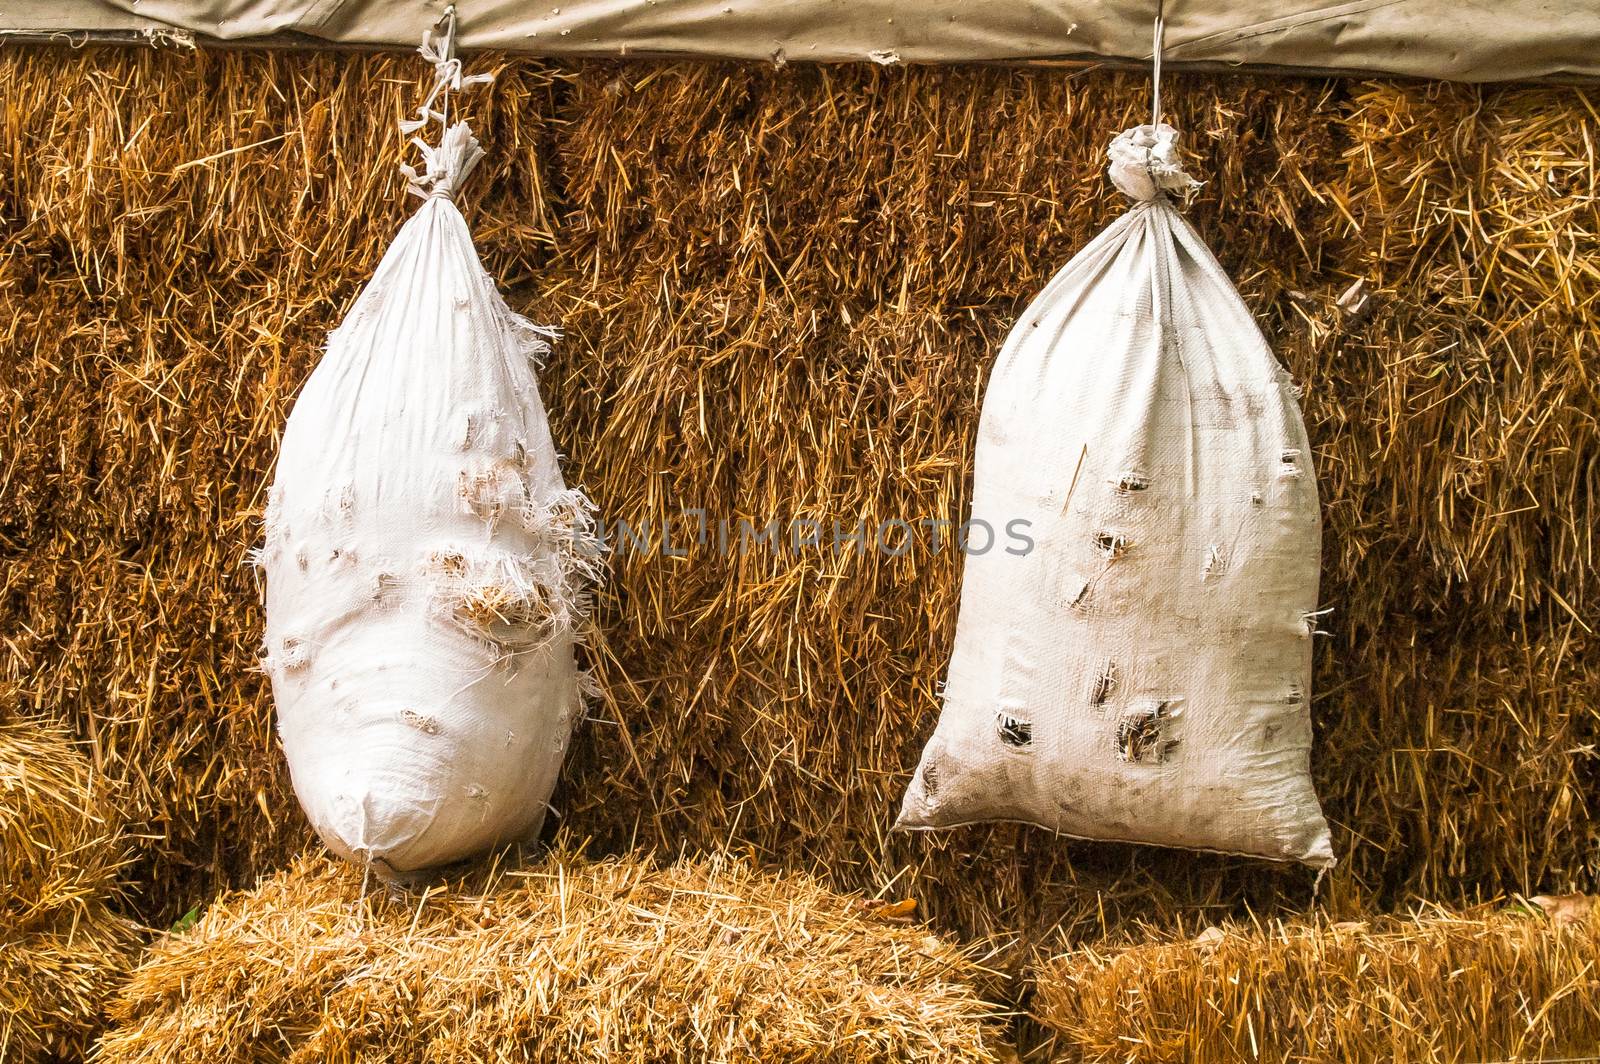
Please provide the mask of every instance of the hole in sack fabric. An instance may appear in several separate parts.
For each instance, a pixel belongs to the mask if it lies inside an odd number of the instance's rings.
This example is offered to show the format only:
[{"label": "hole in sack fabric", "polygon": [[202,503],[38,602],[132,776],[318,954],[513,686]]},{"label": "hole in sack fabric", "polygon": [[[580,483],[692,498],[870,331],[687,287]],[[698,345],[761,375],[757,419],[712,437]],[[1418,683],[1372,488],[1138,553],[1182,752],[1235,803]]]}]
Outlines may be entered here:
[{"label": "hole in sack fabric", "polygon": [[1127,495],[1147,490],[1150,485],[1150,478],[1135,472],[1124,472],[1116,479],[1116,490],[1118,494]]},{"label": "hole in sack fabric", "polygon": [[1030,746],[1033,740],[1032,724],[1001,712],[997,715],[998,735],[1002,743],[1015,748],[1022,748]]},{"label": "hole in sack fabric", "polygon": [[1201,575],[1201,581],[1208,581],[1220,576],[1228,571],[1228,560],[1221,547],[1217,545],[1209,545],[1206,549],[1205,560],[1202,566]]},{"label": "hole in sack fabric", "polygon": [[428,556],[428,566],[447,576],[456,577],[464,576],[468,570],[468,563],[466,557],[462,552],[454,550],[434,551]]},{"label": "hole in sack fabric", "polygon": [[924,793],[930,799],[936,797],[941,781],[938,758],[932,758],[922,767],[922,777]]},{"label": "hole in sack fabric", "polygon": [[520,512],[528,507],[528,488],[519,469],[506,459],[461,470],[458,477],[457,495],[464,512],[471,513],[491,524],[495,523],[508,512]]},{"label": "hole in sack fabric", "polygon": [[355,496],[353,484],[346,483],[340,486],[335,493],[332,507],[335,518],[340,524],[347,524],[353,519],[355,508]]},{"label": "hole in sack fabric", "polygon": [[529,650],[544,644],[555,629],[559,607],[553,602],[551,589],[531,580],[511,579],[497,573],[487,573],[479,580],[469,582],[454,592],[451,617],[471,632],[481,634],[507,649]]},{"label": "hole in sack fabric", "polygon": [[311,649],[308,641],[296,636],[286,636],[280,642],[276,663],[285,669],[292,670],[303,668],[309,664],[311,656]]},{"label": "hole in sack fabric", "polygon": [[1088,609],[1091,589],[1089,581],[1077,576],[1072,576],[1067,578],[1063,587],[1063,599],[1068,607],[1076,611],[1084,611]]},{"label": "hole in sack fabric", "polygon": [[1116,740],[1119,760],[1132,764],[1162,764],[1179,742],[1166,737],[1166,728],[1175,714],[1176,700],[1163,700],[1152,706],[1131,710],[1119,720]]},{"label": "hole in sack fabric", "polygon": [[1128,547],[1128,540],[1125,534],[1104,530],[1094,533],[1094,542],[1096,550],[1103,556],[1109,560],[1116,560],[1125,554]]},{"label": "hole in sack fabric", "polygon": [[1288,687],[1283,700],[1286,705],[1299,705],[1303,703],[1304,699],[1304,693],[1303,689],[1299,683],[1291,682]]},{"label": "hole in sack fabric", "polygon": [[571,555],[532,557],[491,549],[471,554],[458,550],[433,553],[423,574],[431,615],[453,625],[496,655],[496,666],[516,667],[519,656],[538,649],[564,633],[574,633],[584,601],[572,588]]},{"label": "hole in sack fabric", "polygon": [[1107,663],[1096,678],[1091,695],[1091,704],[1097,707],[1104,706],[1114,694],[1118,685],[1118,668],[1115,663]]},{"label": "hole in sack fabric", "polygon": [[400,715],[403,722],[427,735],[437,735],[440,731],[440,725],[436,718],[419,713],[411,709],[403,709]]},{"label": "hole in sack fabric", "polygon": [[521,527],[548,549],[530,555],[486,546],[471,548],[456,545],[429,553],[419,575],[432,617],[452,624],[497,654],[496,664],[514,668],[518,656],[545,647],[552,639],[576,635],[588,605],[581,584],[595,567],[587,547],[587,517],[576,493],[565,493],[535,507],[519,501],[515,518]]},{"label": "hole in sack fabric", "polygon": [[1299,478],[1302,472],[1299,463],[1301,452],[1297,449],[1288,449],[1281,452],[1280,461],[1279,476],[1285,478]]},{"label": "hole in sack fabric", "polygon": [[380,570],[374,573],[371,585],[372,592],[371,597],[374,603],[382,605],[392,602],[399,585],[398,577],[392,572],[385,570]]}]

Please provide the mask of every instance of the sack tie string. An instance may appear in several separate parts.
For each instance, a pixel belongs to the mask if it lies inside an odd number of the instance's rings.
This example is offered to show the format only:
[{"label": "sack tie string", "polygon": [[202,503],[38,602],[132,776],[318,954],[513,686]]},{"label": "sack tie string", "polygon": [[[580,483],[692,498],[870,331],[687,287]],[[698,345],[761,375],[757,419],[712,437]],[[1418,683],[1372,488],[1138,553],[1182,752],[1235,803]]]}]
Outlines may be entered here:
[{"label": "sack tie string", "polygon": [[444,132],[437,147],[431,146],[420,136],[412,136],[409,141],[422,153],[423,165],[421,169],[402,163],[399,168],[408,181],[408,192],[426,200],[436,198],[451,199],[484,153],[465,122],[449,125],[449,93],[473,85],[491,83],[494,79],[494,73],[466,75],[461,60],[455,55],[456,9],[452,3],[439,24],[426,29],[418,52],[433,67],[435,76],[432,88],[417,110],[417,118],[399,121],[401,133],[415,134],[433,121],[439,122]]},{"label": "sack tie string", "polygon": [[1181,135],[1177,129],[1161,121],[1161,79],[1164,44],[1164,21],[1162,5],[1158,0],[1153,36],[1152,107],[1150,124],[1137,126],[1118,134],[1108,148],[1109,165],[1108,172],[1113,184],[1124,194],[1141,203],[1153,202],[1169,193],[1179,193],[1187,201],[1202,184],[1184,171],[1177,148]]}]

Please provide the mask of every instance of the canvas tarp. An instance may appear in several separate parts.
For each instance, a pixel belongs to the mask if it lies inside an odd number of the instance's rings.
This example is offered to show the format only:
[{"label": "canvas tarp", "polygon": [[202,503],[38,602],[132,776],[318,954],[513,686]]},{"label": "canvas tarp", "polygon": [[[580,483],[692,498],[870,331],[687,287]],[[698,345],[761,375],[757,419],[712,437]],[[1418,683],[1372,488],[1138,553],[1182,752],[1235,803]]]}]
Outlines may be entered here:
[{"label": "canvas tarp", "polygon": [[[1156,0],[760,0],[466,0],[460,4],[460,47],[554,56],[680,55],[799,61],[937,62],[1144,59],[1149,55]],[[1397,75],[1471,81],[1600,76],[1600,4],[1526,0],[1359,0],[1333,4],[1314,0],[1166,0],[1167,58],[1171,63]],[[175,31],[249,44],[298,35],[341,45],[411,47],[443,12],[446,0],[14,0],[0,0],[0,31],[23,31],[25,36],[80,30],[98,34]]]}]

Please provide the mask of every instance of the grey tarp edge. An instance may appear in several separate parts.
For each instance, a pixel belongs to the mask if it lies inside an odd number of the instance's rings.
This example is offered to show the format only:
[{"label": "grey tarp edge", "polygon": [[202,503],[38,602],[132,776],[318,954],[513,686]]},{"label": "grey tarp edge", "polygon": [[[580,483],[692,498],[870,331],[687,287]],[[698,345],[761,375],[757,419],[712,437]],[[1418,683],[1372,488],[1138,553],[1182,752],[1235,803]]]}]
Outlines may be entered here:
[{"label": "grey tarp edge", "polygon": [[[1149,56],[1153,2],[1090,0],[721,0],[461,0],[460,46],[546,56],[679,55],[770,60],[928,63],[1110,58],[1139,59]],[[1547,0],[1358,0],[1335,4],[1306,0],[1166,0],[1167,54],[1175,63],[1379,74],[1470,81],[1600,77],[1600,2],[1558,4]],[[22,31],[29,36],[70,31],[97,33],[173,30],[240,43],[291,33],[342,45],[411,47],[442,13],[446,0],[0,0],[0,31]]]}]

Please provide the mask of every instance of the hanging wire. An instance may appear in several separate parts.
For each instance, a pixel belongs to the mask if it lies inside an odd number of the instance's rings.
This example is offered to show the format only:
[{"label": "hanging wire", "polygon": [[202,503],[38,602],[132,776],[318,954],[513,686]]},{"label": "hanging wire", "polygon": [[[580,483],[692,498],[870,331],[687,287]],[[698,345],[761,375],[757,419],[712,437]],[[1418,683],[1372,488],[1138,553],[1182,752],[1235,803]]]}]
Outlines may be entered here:
[{"label": "hanging wire", "polygon": [[[401,120],[398,127],[410,137],[409,144],[422,155],[421,169],[402,162],[399,169],[406,176],[410,193],[425,199],[440,195],[448,199],[482,157],[482,149],[465,122],[450,126],[450,93],[472,85],[493,82],[494,73],[466,76],[456,50],[458,18],[456,4],[448,5],[439,21],[424,30],[419,54],[434,67],[434,82],[426,98],[416,110],[414,118]],[[426,128],[436,120],[440,125],[440,134],[434,144]]]},{"label": "hanging wire", "polygon": [[411,133],[420,130],[431,120],[438,120],[443,128],[448,128],[449,93],[453,90],[459,90],[469,85],[493,81],[493,74],[463,76],[462,62],[456,57],[457,9],[455,4],[450,4],[439,21],[425,31],[419,53],[434,67],[435,79],[429,94],[417,110],[417,118],[400,122],[402,132]]},{"label": "hanging wire", "polygon": [[1159,128],[1161,116],[1161,87],[1162,55],[1164,48],[1164,0],[1157,0],[1157,4],[1153,34],[1152,130]]},{"label": "hanging wire", "polygon": [[[455,46],[457,26],[457,11],[455,3],[447,5],[439,24],[434,25],[436,31],[441,23],[445,28],[445,40],[440,54],[446,64],[455,64],[455,69],[459,78],[460,65],[456,58]],[[446,84],[441,94],[440,106],[441,122],[446,129],[449,124],[450,85]]]}]

